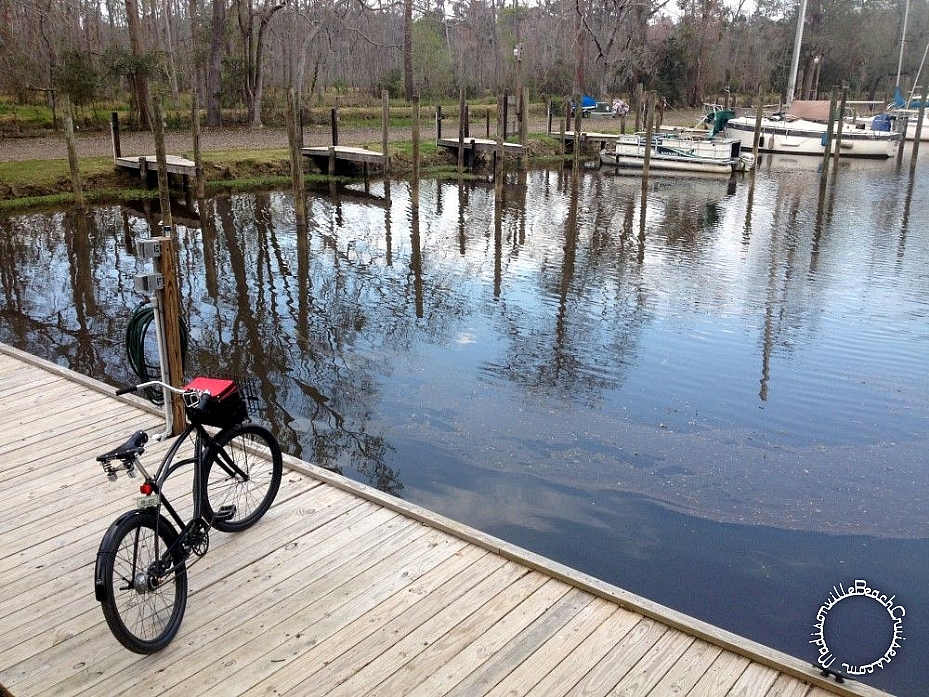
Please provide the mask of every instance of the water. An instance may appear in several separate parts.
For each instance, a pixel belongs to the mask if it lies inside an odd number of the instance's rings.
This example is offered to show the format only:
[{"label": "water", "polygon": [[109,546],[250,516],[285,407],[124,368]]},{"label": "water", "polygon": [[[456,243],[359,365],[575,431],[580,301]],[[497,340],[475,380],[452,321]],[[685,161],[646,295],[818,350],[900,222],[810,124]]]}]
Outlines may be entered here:
[{"label": "water", "polygon": [[[922,657],[929,649],[926,611],[929,583],[929,442],[929,230],[916,221],[929,202],[925,167],[912,179],[889,163],[845,162],[820,203],[816,163],[765,158],[755,180],[653,180],[642,218],[640,180],[587,171],[575,190],[568,175],[548,170],[510,176],[499,201],[491,184],[423,181],[417,210],[404,183],[345,191],[310,195],[310,230],[298,236],[288,193],[245,194],[209,201],[208,224],[178,227],[182,306],[191,331],[188,374],[235,370],[259,377],[266,420],[288,451],[712,623],[813,662],[819,656],[809,637],[833,586],[864,579],[905,608],[902,651],[864,681],[900,694],[923,694]],[[156,215],[103,206],[82,217],[70,212],[37,213],[0,220],[0,340],[116,385],[131,381],[122,336],[135,303],[133,240],[156,231]],[[853,597],[834,608],[829,645],[852,663],[877,659],[886,648],[889,617],[880,611],[849,622]]]}]

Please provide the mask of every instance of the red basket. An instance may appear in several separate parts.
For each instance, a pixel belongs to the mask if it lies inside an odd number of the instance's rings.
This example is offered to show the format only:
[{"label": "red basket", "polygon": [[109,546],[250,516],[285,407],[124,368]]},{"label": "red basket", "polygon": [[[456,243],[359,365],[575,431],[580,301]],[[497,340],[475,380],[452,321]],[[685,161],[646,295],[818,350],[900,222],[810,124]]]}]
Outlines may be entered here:
[{"label": "red basket", "polygon": [[[197,396],[197,400],[192,400],[192,404],[185,400],[187,418],[192,423],[220,428],[226,428],[240,423],[248,418],[248,412],[243,394],[234,380],[228,379],[201,377],[196,377],[184,387],[185,391]],[[202,408],[198,408],[199,395],[204,392],[209,393],[210,397]]]}]

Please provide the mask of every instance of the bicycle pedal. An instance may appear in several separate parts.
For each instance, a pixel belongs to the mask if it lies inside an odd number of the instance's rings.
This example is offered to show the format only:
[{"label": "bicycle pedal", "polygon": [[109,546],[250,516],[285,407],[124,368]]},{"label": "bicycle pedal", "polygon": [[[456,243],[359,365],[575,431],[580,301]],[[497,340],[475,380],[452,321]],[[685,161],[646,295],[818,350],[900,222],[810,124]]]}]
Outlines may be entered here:
[{"label": "bicycle pedal", "polygon": [[236,512],[236,507],[233,505],[225,505],[220,507],[218,511],[215,512],[214,520],[226,521],[231,520],[234,516]]}]

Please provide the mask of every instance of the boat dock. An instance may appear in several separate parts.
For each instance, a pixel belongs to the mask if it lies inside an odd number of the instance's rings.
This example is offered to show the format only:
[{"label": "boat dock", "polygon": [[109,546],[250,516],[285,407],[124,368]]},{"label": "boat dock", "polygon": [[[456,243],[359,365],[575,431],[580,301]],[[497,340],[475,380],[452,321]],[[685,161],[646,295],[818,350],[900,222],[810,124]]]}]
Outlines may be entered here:
[{"label": "boat dock", "polygon": [[[488,138],[478,138],[468,137],[463,139],[460,143],[464,150],[474,153],[479,152],[495,152],[497,149],[497,140]],[[457,137],[455,138],[436,138],[436,146],[457,151],[459,147],[459,141]],[[502,146],[505,154],[520,155],[524,150],[523,146],[517,143],[503,142]]]},{"label": "boat dock", "polygon": [[[117,167],[138,170],[140,181],[143,186],[147,186],[149,172],[157,172],[158,167],[156,155],[144,155],[142,156],[124,156],[114,157],[114,162]],[[166,155],[166,170],[168,174],[182,175],[185,190],[189,185],[189,177],[195,176],[196,172],[195,162],[182,157],[171,155]]]},{"label": "boat dock", "polygon": [[[581,131],[579,137],[582,146],[592,142],[597,143],[614,143],[624,134],[618,133],[605,133]],[[573,144],[575,137],[575,132],[572,130],[566,130],[563,135],[560,131],[549,132],[549,136],[557,140],[563,138],[565,144]]]},{"label": "boat dock", "polygon": [[[302,148],[302,154],[323,165],[332,160],[364,164],[373,164],[384,166],[387,158],[384,153],[375,151],[360,147],[344,146],[316,146]],[[326,171],[326,166],[319,166],[321,170]]]},{"label": "boat dock", "polygon": [[[256,526],[240,534],[212,533],[209,553],[189,568],[190,597],[180,633],[166,649],[146,658],[124,650],[109,632],[92,589],[96,549],[109,523],[132,505],[139,479],[108,482],[94,456],[120,443],[135,429],[159,430],[160,414],[138,398],[114,398],[113,388],[0,343],[0,401],[5,427],[0,435],[0,472],[4,504],[0,511],[0,571],[4,592],[0,599],[0,693],[23,697],[43,694],[288,695],[565,695],[754,695],[776,697],[876,696],[884,693],[854,682],[836,684],[806,663],[697,620],[351,480],[285,455],[285,475],[275,504]],[[168,445],[151,441],[142,460],[155,464]]]}]

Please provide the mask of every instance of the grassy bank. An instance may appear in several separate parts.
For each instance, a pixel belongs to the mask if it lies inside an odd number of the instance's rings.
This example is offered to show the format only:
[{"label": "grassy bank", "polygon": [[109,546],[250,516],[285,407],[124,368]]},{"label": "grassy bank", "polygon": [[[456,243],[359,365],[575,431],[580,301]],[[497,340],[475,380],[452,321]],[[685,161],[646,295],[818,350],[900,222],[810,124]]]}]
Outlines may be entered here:
[{"label": "grassy bank", "polygon": [[[212,151],[203,153],[203,167],[208,195],[231,191],[268,189],[289,187],[291,183],[289,157],[286,148]],[[73,204],[72,184],[67,159],[0,162],[0,211],[14,211],[40,206],[57,206]],[[108,203],[157,198],[157,189],[142,189],[135,171],[116,169],[110,157],[87,157],[79,160],[82,183],[86,200],[90,203]],[[457,154],[436,147],[434,142],[421,143],[421,169],[425,176],[447,176],[455,174]],[[529,142],[529,161],[535,164],[561,162],[560,149],[556,141],[545,136],[535,136]],[[394,175],[403,176],[412,172],[412,142],[398,142],[390,145],[391,170]],[[308,183],[329,182],[329,176],[319,171],[307,160],[305,168]],[[185,157],[192,158],[193,153],[180,153]],[[514,163],[508,158],[507,166]]]}]

